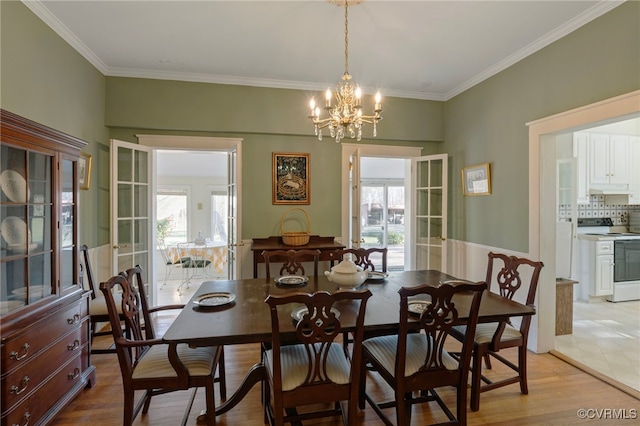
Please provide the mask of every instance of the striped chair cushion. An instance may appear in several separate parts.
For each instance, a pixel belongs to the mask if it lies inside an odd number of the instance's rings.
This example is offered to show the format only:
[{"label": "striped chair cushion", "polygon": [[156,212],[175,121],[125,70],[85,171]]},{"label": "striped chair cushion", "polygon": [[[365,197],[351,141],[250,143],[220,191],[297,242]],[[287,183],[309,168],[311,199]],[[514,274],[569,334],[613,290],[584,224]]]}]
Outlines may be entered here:
[{"label": "striped chair cushion", "polygon": [[[177,377],[176,372],[169,362],[168,353],[169,345],[153,345],[150,350],[141,358],[134,370],[132,377],[134,379],[165,377]],[[185,344],[180,344],[177,351],[179,357],[186,367],[190,376],[206,376],[212,374],[212,370],[216,353],[219,347],[201,347],[193,349]]]},{"label": "striped chair cushion", "polygon": [[[100,294],[94,299],[90,299],[90,304],[89,311],[90,315],[108,315],[108,312],[104,295]],[[117,310],[120,314],[122,310],[121,303],[122,298],[121,294],[114,294],[114,300],[116,305]]]},{"label": "striped chair cushion", "polygon": [[[304,383],[308,370],[308,364],[307,355],[303,345],[281,346],[281,355],[282,383],[283,391],[289,391],[298,387]],[[337,344],[332,344],[329,350],[327,362],[327,375],[330,380],[338,384],[344,384],[349,383],[350,365],[341,346]],[[272,350],[265,351],[266,367],[272,375],[273,373],[273,354]]]},{"label": "striped chair cushion", "polygon": [[[476,343],[483,344],[490,343],[492,340],[498,326],[498,323],[484,323],[482,324],[477,324],[476,329],[475,337],[474,339]],[[521,333],[511,325],[507,324],[501,337],[501,341],[505,341],[517,339],[522,337]],[[466,326],[455,326],[454,328],[462,334],[466,334]]]},{"label": "striped chair cushion", "polygon": [[[363,346],[380,362],[387,371],[393,372],[395,369],[398,335],[385,336],[368,339],[363,342]],[[407,335],[407,355],[405,367],[405,377],[410,376],[417,372],[424,363],[427,351],[427,337],[421,333],[412,333]],[[443,350],[443,365],[449,370],[456,370],[458,367],[458,362],[447,352]]]}]

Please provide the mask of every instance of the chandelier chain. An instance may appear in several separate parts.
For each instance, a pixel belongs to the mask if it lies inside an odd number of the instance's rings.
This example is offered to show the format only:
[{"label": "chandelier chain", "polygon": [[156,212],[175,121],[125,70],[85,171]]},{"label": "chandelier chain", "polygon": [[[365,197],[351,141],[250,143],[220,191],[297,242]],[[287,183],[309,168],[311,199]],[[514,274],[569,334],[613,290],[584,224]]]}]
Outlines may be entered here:
[{"label": "chandelier chain", "polygon": [[348,69],[349,68],[348,63],[348,0],[345,0],[345,74],[349,74]]}]

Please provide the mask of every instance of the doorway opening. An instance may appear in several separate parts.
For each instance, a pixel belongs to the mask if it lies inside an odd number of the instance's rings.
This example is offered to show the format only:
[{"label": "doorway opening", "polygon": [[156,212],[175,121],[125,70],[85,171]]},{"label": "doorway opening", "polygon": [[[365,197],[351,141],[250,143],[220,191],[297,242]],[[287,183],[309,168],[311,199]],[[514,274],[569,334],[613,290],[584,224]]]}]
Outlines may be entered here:
[{"label": "doorway opening", "polygon": [[[529,253],[543,260],[546,266],[542,278],[544,282],[555,282],[556,243],[555,226],[557,216],[555,171],[556,148],[555,143],[558,135],[620,120],[640,112],[640,91],[635,91],[528,123],[530,152],[529,163],[529,204],[531,208],[529,216]],[[549,352],[557,353],[555,342],[555,317],[556,297],[555,286],[540,286],[538,297],[538,314],[534,317],[533,330],[538,330],[530,338],[530,348],[538,353]],[[588,372],[594,373],[583,364],[567,358],[567,361]],[[607,376],[600,374],[604,381]]]},{"label": "doorway opening", "polygon": [[405,169],[406,161],[402,159],[371,157],[361,157],[360,229],[361,233],[360,246],[364,248],[383,247],[388,248],[387,259],[387,270],[404,270],[406,232],[408,231],[405,227],[405,188],[407,184],[405,180]]},{"label": "doorway opening", "polygon": [[[227,256],[228,177],[227,168],[227,153],[219,151],[181,151],[157,149],[155,153],[156,166],[155,171],[155,208],[157,252],[156,283],[162,283],[157,292],[159,304],[183,303],[190,298],[203,281],[215,279],[228,279]],[[174,264],[170,267],[165,266],[167,261]]]}]

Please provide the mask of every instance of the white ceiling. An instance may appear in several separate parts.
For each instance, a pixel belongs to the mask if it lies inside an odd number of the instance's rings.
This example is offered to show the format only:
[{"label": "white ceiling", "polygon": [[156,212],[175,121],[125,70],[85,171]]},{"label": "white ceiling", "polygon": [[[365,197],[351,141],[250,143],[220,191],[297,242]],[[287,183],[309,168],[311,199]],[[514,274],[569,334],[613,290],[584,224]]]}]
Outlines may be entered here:
[{"label": "white ceiling", "polygon": [[[165,1],[26,0],[23,2],[105,75],[208,82],[322,91],[336,83],[344,72],[344,9],[323,0],[291,1],[187,1],[181,0]],[[367,94],[379,89],[383,95],[420,99],[447,100],[569,33],[615,7],[623,1],[523,1],[395,1],[367,0],[349,8],[349,72]]]},{"label": "white ceiling", "polygon": [[[22,0],[28,7],[106,76],[137,77],[321,91],[337,83],[344,71],[344,9],[325,0],[195,1],[176,0],[170,1]],[[534,1],[489,1],[368,0],[349,8],[349,72],[366,93],[381,91],[383,95],[420,99],[447,100],[551,43],[621,4],[623,0],[587,1],[572,0]],[[158,155],[159,173],[173,175],[209,175],[213,169],[225,174],[225,156],[200,152],[178,154],[174,153]]]}]

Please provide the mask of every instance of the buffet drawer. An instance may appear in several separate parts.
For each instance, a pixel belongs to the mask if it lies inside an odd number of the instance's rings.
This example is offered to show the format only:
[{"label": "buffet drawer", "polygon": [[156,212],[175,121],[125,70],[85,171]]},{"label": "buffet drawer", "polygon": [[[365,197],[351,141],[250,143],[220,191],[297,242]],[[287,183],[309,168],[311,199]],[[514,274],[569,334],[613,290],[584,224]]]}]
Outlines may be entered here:
[{"label": "buffet drawer", "polygon": [[23,364],[21,366],[2,378],[1,395],[4,407],[10,407],[29,395],[33,390],[41,386],[43,382],[61,366],[78,353],[82,353],[84,346],[87,346],[87,327],[77,328],[56,342],[40,356],[28,358],[30,361]]},{"label": "buffet drawer", "polygon": [[60,397],[82,381],[82,366],[81,353],[79,350],[75,357],[63,367],[47,382],[39,389],[28,397],[8,413],[2,419],[2,426],[10,426],[17,425],[34,424],[45,415],[56,403]]},{"label": "buffet drawer", "polygon": [[3,373],[6,373],[24,364],[40,352],[48,345],[71,330],[79,328],[88,312],[86,301],[84,299],[54,313],[31,325],[22,333],[10,339],[2,348],[2,359]]}]

